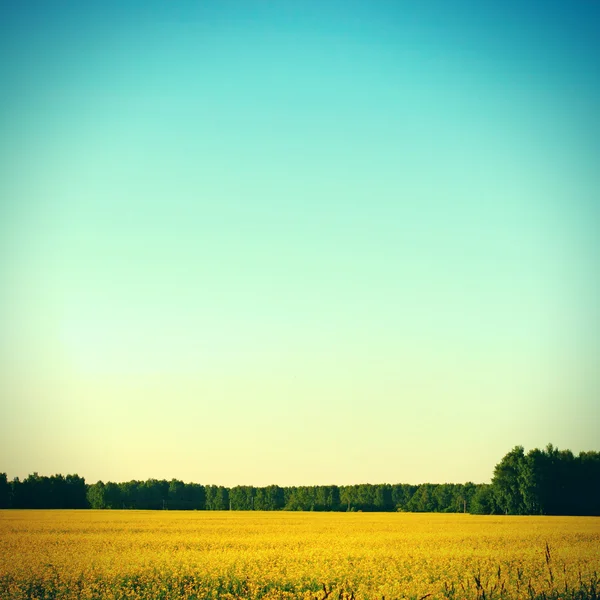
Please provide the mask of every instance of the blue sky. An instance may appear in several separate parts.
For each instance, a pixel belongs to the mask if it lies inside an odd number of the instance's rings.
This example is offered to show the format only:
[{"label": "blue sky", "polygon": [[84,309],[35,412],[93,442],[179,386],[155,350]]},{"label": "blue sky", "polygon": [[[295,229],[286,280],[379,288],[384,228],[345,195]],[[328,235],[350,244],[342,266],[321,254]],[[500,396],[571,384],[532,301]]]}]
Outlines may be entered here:
[{"label": "blue sky", "polygon": [[229,485],[490,480],[494,464],[515,444],[598,450],[599,285],[600,9],[596,2],[483,4],[466,2],[204,2],[165,3],[4,2],[0,12],[0,286],[0,468],[12,476],[30,473],[77,472],[89,481],[163,477]]}]

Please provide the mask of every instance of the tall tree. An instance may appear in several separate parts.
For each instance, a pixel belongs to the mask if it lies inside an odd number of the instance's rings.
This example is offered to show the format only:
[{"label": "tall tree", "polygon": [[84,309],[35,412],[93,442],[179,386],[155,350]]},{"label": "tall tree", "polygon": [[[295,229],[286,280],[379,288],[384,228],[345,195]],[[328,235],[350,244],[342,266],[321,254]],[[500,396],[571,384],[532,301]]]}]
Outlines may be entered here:
[{"label": "tall tree", "polygon": [[203,485],[194,483],[188,483],[185,487],[185,497],[191,508],[195,510],[206,510],[206,501],[205,488]]},{"label": "tall tree", "polygon": [[506,514],[516,515],[525,514],[526,510],[523,495],[523,486],[522,481],[525,469],[525,459],[524,448],[521,446],[517,446],[512,450],[506,454],[496,466],[494,470],[494,475],[492,481],[493,492],[496,505]]},{"label": "tall tree", "polygon": [[481,484],[476,486],[475,492],[471,500],[470,505],[469,512],[473,514],[493,514],[496,512],[492,487],[490,484]]},{"label": "tall tree", "polygon": [[127,483],[119,485],[113,482],[107,482],[104,491],[104,498],[105,508],[118,509],[124,507],[131,508],[135,508],[133,494],[131,493],[132,487]]},{"label": "tall tree", "polygon": [[11,487],[8,481],[6,473],[0,473],[0,508],[10,508],[11,493]]},{"label": "tall tree", "polygon": [[232,510],[243,510],[245,511],[254,509],[254,504],[255,488],[251,486],[236,486],[231,489],[229,495]]},{"label": "tall tree", "polygon": [[88,504],[86,494],[86,486],[85,479],[75,474],[68,474],[64,479],[64,492],[62,506],[66,508],[78,509],[87,508]]},{"label": "tall tree", "polygon": [[105,500],[105,485],[101,480],[96,483],[89,486],[87,490],[87,498],[89,505],[92,509],[102,509],[107,508]]},{"label": "tall tree", "polygon": [[167,494],[167,500],[165,504],[165,507],[172,510],[179,510],[189,508],[185,500],[185,485],[181,480],[172,479],[169,483]]},{"label": "tall tree", "polygon": [[222,486],[211,485],[205,486],[206,494],[206,510],[229,510],[229,490]]}]

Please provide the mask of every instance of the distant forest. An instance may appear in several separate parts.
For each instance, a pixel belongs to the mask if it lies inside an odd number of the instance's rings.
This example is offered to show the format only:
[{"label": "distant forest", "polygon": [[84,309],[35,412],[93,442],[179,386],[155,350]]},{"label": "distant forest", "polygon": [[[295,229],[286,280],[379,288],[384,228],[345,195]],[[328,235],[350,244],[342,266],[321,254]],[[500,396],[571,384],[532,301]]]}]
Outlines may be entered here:
[{"label": "distant forest", "polygon": [[188,510],[254,510],[353,511],[468,512],[474,514],[546,515],[600,515],[600,452],[583,452],[576,456],[569,450],[560,451],[549,444],[545,450],[534,449],[525,454],[523,446],[516,446],[495,467],[491,484],[374,484],[282,487],[274,484],[266,487],[242,486],[229,487],[153,479],[119,483],[99,481],[90,485],[79,475],[40,476],[36,472],[20,482],[18,477],[9,482],[5,473],[0,473],[0,508],[60,508]]}]

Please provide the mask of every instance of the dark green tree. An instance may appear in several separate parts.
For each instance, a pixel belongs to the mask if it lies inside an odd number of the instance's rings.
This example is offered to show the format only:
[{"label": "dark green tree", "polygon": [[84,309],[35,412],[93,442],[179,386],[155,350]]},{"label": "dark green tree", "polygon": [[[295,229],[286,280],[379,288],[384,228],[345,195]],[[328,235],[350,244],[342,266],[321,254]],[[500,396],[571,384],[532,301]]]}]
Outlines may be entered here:
[{"label": "dark green tree", "polygon": [[600,516],[600,452],[589,451],[591,452],[581,452],[578,457],[574,462],[575,477],[577,484],[572,491],[570,500],[571,502],[572,514],[589,515]]},{"label": "dark green tree", "polygon": [[284,494],[283,489],[276,485],[272,485],[262,488],[255,488],[254,509],[257,510],[281,510],[284,506]]},{"label": "dark green tree", "polygon": [[229,490],[222,486],[211,485],[205,486],[206,496],[206,510],[229,510]]},{"label": "dark green tree", "polygon": [[185,496],[186,487],[183,481],[172,479],[169,483],[167,494],[167,499],[164,507],[173,510],[181,510],[191,508],[187,504]]},{"label": "dark green tree", "polygon": [[185,487],[185,498],[191,509],[196,510],[206,510],[206,501],[205,488],[203,485],[194,483],[188,483]]},{"label": "dark green tree", "polygon": [[119,485],[112,482],[106,482],[104,490],[104,500],[105,508],[115,509],[119,509],[123,507],[133,508],[136,506],[129,503],[129,499],[125,494],[132,489],[126,484]]},{"label": "dark green tree", "polygon": [[75,474],[68,474],[64,479],[62,496],[61,501],[61,507],[73,509],[77,509],[88,508],[86,492],[87,491],[85,479]]},{"label": "dark green tree", "polygon": [[285,506],[286,510],[315,511],[317,507],[317,494],[315,486],[299,486],[291,488],[289,493],[284,492]]},{"label": "dark green tree", "polygon": [[526,514],[526,508],[523,494],[526,463],[523,446],[517,446],[505,455],[495,468],[492,480],[492,486],[495,504],[504,514],[515,515]]},{"label": "dark green tree", "polygon": [[317,486],[315,496],[315,510],[322,511],[335,511],[339,510],[340,502],[339,488],[333,484],[329,486]]},{"label": "dark green tree", "polygon": [[495,509],[494,498],[491,484],[481,484],[476,486],[475,492],[471,500],[469,508],[469,512],[473,514],[495,514]]},{"label": "dark green tree", "polygon": [[413,512],[434,512],[436,508],[436,502],[434,493],[435,491],[435,485],[426,483],[419,486],[411,498],[407,505],[407,510]]},{"label": "dark green tree", "polygon": [[408,503],[418,487],[416,485],[402,484],[391,485],[392,504],[393,504],[395,510],[400,511],[408,510],[407,507]]},{"label": "dark green tree", "polygon": [[0,473],[0,508],[9,508],[11,504],[11,487],[8,481],[6,473]]},{"label": "dark green tree", "polygon": [[246,511],[254,509],[254,504],[255,488],[252,486],[238,486],[231,488],[229,495],[232,510],[239,510]]}]

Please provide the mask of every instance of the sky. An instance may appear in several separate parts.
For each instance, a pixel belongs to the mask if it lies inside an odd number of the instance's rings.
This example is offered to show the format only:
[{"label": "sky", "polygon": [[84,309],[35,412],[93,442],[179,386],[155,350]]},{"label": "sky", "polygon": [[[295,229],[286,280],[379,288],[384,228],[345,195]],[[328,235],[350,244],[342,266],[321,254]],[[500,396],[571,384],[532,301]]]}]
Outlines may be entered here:
[{"label": "sky", "polygon": [[494,466],[514,445],[600,451],[600,4],[590,0],[555,2],[332,1],[26,2],[8,0],[0,6],[0,471],[15,476],[79,473],[87,482],[159,478],[232,486],[491,481]]}]

